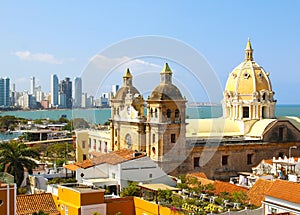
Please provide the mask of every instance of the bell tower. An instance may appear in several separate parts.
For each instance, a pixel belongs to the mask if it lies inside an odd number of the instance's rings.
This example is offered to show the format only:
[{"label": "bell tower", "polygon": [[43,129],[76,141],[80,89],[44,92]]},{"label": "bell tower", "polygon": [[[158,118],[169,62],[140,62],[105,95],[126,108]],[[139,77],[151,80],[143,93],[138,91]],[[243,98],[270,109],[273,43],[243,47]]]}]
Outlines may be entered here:
[{"label": "bell tower", "polygon": [[185,143],[186,125],[185,120],[186,100],[182,95],[180,91],[172,82],[172,72],[167,62],[160,73],[161,80],[159,85],[152,92],[147,101],[147,116],[146,139],[146,150],[147,154],[163,168],[167,173],[173,170],[185,159]]}]

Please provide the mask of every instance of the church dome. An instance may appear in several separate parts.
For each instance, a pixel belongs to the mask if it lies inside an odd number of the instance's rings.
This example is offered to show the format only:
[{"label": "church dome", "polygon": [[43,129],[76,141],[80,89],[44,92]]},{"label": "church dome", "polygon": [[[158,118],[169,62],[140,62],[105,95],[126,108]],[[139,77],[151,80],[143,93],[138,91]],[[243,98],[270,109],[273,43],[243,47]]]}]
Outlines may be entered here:
[{"label": "church dome", "polygon": [[124,100],[127,94],[130,93],[134,95],[140,95],[139,91],[134,87],[132,86],[122,86],[118,91],[116,94],[116,97],[115,95],[114,99],[119,100]]},{"label": "church dome", "polygon": [[153,90],[151,95],[148,100],[184,100],[180,91],[173,83],[172,85],[172,72],[167,63],[164,66],[164,67],[160,74],[161,74],[161,81],[159,85]]},{"label": "church dome", "polygon": [[128,67],[123,77],[123,85],[117,92],[114,98],[116,100],[125,100],[125,98],[128,93],[132,94],[135,98],[140,97],[141,97],[141,95],[139,91],[132,85],[132,75],[129,70]]},{"label": "church dome", "polygon": [[248,40],[247,45],[245,51],[245,61],[238,65],[229,75],[225,89],[225,93],[229,96],[239,96],[239,99],[246,100],[252,100],[254,95],[258,96],[262,93],[267,92],[272,92],[272,88],[271,83],[269,77],[269,73],[266,73],[264,69],[258,64],[253,60],[253,50],[251,46],[250,40]]}]

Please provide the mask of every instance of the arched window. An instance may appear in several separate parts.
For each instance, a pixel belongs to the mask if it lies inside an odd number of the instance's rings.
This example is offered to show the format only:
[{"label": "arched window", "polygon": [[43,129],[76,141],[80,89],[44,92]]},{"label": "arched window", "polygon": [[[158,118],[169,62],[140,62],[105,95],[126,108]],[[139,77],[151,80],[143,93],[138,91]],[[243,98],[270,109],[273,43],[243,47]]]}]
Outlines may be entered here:
[{"label": "arched window", "polygon": [[130,134],[126,134],[125,138],[125,142],[126,142],[128,148],[131,149],[132,147],[132,142],[131,135]]},{"label": "arched window", "polygon": [[249,116],[249,107],[243,107],[243,118],[249,118],[250,114]]},{"label": "arched window", "polygon": [[156,150],[155,147],[152,147],[152,153],[155,154],[156,154]]},{"label": "arched window", "polygon": [[150,116],[153,117],[153,109],[151,107],[150,112]]},{"label": "arched window", "polygon": [[155,118],[159,117],[158,116],[158,112],[156,107],[155,109]]},{"label": "arched window", "polygon": [[179,110],[177,108],[175,111],[175,118],[179,118]]},{"label": "arched window", "polygon": [[171,118],[171,110],[169,109],[167,109],[167,118]]}]

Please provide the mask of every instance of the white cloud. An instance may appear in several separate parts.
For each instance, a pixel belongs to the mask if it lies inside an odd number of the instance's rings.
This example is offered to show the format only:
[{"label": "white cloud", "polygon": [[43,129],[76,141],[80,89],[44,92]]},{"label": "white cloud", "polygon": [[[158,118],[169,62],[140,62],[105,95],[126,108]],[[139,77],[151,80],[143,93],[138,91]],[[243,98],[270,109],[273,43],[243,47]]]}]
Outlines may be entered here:
[{"label": "white cloud", "polygon": [[19,58],[19,59],[24,60],[31,61],[35,61],[52,64],[62,64],[63,62],[63,60],[60,60],[56,58],[52,55],[47,53],[31,53],[31,52],[27,50],[25,51],[18,51],[13,54]]}]

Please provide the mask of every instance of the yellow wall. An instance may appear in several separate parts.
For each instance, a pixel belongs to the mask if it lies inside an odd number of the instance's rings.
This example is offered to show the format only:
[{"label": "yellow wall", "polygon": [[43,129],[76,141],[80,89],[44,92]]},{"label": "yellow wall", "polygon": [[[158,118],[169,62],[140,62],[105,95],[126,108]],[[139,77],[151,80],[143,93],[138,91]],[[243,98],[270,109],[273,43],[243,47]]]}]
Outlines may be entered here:
[{"label": "yellow wall", "polygon": [[68,211],[69,215],[80,215],[81,207],[87,205],[100,204],[104,203],[104,190],[99,190],[99,192],[81,192],[81,193],[71,188],[62,187],[58,187],[58,196],[53,196],[53,198],[57,207],[61,214],[61,215],[65,215],[66,206],[68,206]]},{"label": "yellow wall", "polygon": [[135,214],[138,215],[146,215],[144,214],[151,215],[182,215],[182,213],[174,211],[171,211],[170,208],[164,207],[156,204],[152,202],[149,202],[140,198],[136,197],[134,197]]},{"label": "yellow wall", "polygon": [[127,197],[123,198],[109,199],[105,200],[105,202],[107,207],[106,209],[107,215],[114,215],[118,212],[121,212],[121,214],[131,215],[135,215],[135,211],[134,206],[133,197]]}]

